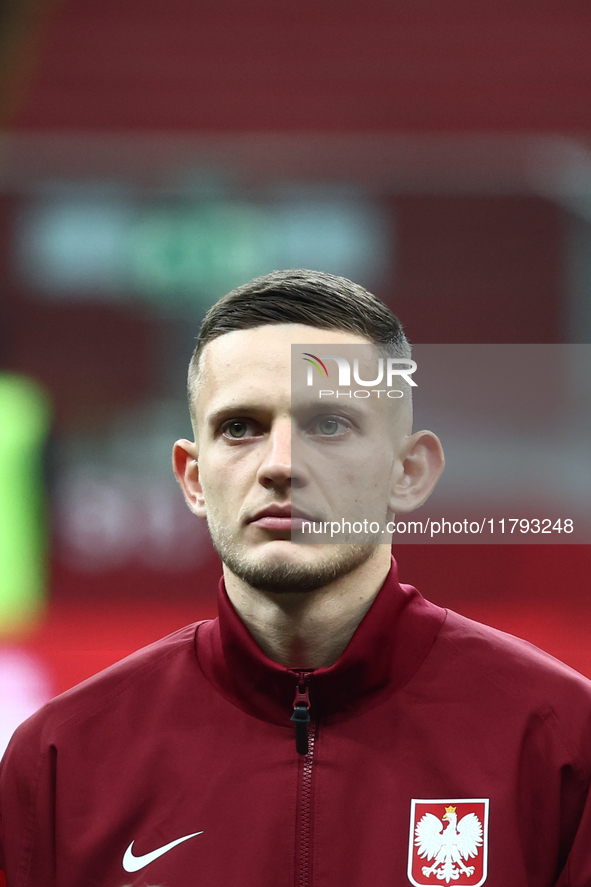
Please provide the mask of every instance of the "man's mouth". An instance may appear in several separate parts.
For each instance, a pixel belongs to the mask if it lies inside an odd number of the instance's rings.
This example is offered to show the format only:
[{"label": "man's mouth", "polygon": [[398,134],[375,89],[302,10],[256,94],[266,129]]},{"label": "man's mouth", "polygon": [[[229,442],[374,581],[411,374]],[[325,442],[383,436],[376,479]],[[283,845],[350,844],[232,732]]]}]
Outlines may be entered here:
[{"label": "man's mouth", "polygon": [[277,504],[271,504],[259,510],[247,522],[262,529],[275,532],[283,532],[288,533],[301,531],[303,521],[308,521],[313,522],[318,520],[300,509],[296,509],[290,504],[281,505]]}]

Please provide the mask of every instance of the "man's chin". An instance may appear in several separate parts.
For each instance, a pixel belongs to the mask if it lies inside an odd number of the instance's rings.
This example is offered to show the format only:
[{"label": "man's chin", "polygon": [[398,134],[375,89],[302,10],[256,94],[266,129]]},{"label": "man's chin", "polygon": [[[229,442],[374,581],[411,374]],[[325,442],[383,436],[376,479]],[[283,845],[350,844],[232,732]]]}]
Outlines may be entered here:
[{"label": "man's chin", "polygon": [[275,593],[304,593],[317,590],[347,575],[365,563],[376,551],[376,545],[296,545],[287,540],[274,540],[250,552],[230,550],[225,546],[216,547],[223,562],[238,578],[257,590]]}]

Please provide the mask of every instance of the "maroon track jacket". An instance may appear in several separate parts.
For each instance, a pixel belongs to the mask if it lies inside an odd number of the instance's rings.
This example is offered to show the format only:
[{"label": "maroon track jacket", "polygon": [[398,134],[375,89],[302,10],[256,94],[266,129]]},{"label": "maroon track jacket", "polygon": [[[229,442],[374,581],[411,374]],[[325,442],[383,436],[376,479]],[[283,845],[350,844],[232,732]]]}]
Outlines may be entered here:
[{"label": "maroon track jacket", "polygon": [[308,673],[291,671],[269,660],[250,636],[221,587],[219,618],[183,629],[142,650],[50,702],[17,730],[3,761],[0,776],[0,865],[9,887],[395,887],[430,884],[499,887],[589,887],[591,883],[591,682],[530,645],[426,602],[413,587],[398,585],[395,567],[337,664]]}]

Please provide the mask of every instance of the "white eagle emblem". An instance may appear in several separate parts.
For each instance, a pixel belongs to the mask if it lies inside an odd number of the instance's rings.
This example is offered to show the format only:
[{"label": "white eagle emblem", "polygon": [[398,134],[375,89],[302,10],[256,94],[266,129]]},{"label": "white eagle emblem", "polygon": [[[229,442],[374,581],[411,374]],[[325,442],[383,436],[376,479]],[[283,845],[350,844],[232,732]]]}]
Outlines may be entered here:
[{"label": "white eagle emblem", "polygon": [[[418,885],[440,882],[447,884],[459,881],[458,885],[480,885],[486,880],[486,861],[485,832],[487,825],[488,802],[475,800],[463,803],[459,811],[460,802],[437,805],[433,802],[413,802],[413,817],[411,821],[411,841],[409,861],[409,880]],[[444,808],[444,813],[439,812]]]}]

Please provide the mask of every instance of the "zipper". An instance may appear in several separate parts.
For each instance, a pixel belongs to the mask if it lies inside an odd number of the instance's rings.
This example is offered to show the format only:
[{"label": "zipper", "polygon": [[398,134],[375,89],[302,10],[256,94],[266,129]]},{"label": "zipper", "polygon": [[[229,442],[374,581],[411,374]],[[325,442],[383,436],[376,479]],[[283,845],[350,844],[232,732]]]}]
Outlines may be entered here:
[{"label": "zipper", "polygon": [[317,723],[310,718],[309,682],[311,672],[298,672],[298,681],[293,706],[292,719],[295,729],[296,750],[301,757],[299,768],[299,792],[298,831],[296,835],[297,849],[297,863],[295,877],[295,887],[309,887],[310,881],[311,851],[312,787],[312,780],[314,752],[317,735]]},{"label": "zipper", "polygon": [[312,786],[312,776],[314,747],[316,738],[317,726],[316,722],[309,722],[307,726],[308,736],[308,752],[303,760],[301,768],[301,784],[299,829],[299,870],[296,875],[296,887],[309,887],[310,881],[311,847]]},{"label": "zipper", "polygon": [[311,672],[300,671],[298,676],[291,720],[294,724],[295,734],[296,751],[301,755],[307,755],[309,750],[310,701],[309,696],[309,677]]}]

